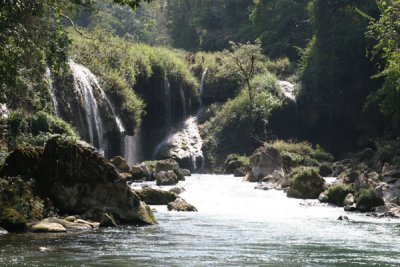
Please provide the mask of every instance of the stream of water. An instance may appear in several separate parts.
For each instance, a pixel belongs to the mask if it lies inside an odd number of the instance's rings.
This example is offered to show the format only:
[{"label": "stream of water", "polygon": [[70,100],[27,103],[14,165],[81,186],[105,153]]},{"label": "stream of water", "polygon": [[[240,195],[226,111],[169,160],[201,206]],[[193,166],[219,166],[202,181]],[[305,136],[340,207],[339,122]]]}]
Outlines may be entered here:
[{"label": "stream of water", "polygon": [[[400,266],[400,221],[396,220],[370,218],[361,214],[352,213],[346,214],[343,209],[322,205],[315,201],[308,201],[286,198],[283,192],[254,190],[255,184],[244,182],[239,178],[222,175],[194,175],[178,185],[187,189],[181,196],[199,209],[199,213],[188,213],[168,212],[165,206],[154,206],[159,224],[147,227],[122,227],[72,234],[25,234],[0,236],[0,266],[237,266]],[[349,216],[349,221],[340,221],[336,219],[341,215]]]}]

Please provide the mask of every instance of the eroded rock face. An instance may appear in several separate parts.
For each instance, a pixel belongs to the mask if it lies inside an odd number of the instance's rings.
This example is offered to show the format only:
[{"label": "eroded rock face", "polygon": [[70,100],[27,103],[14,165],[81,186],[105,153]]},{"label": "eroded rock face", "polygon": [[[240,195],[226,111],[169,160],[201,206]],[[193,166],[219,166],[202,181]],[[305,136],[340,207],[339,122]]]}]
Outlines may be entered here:
[{"label": "eroded rock face", "polygon": [[154,218],[151,212],[134,192],[120,176],[116,168],[99,154],[95,150],[93,147],[84,142],[76,142],[56,137],[48,141],[45,147],[43,155],[43,159],[40,166],[40,175],[38,178],[38,185],[41,190],[41,194],[52,199],[57,207],[64,213],[75,214],[82,214],[90,210],[102,210],[114,216],[121,222],[126,223],[151,224],[155,222]]},{"label": "eroded rock face", "polygon": [[20,176],[27,179],[27,180],[36,176],[40,163],[42,159],[43,152],[43,148],[26,147],[22,148],[18,148],[13,151],[7,158],[3,167],[0,172],[0,177],[4,177],[9,176],[9,177]]},{"label": "eroded rock face", "polygon": [[154,176],[156,179],[156,184],[159,186],[170,185],[174,185],[178,183],[179,181],[179,179],[175,172],[171,171],[160,171],[162,172],[155,173]]},{"label": "eroded rock face", "polygon": [[117,156],[110,160],[110,161],[117,169],[120,173],[126,173],[130,172],[130,167],[126,160],[120,156]]},{"label": "eroded rock face", "polygon": [[284,173],[283,167],[282,158],[279,151],[272,147],[268,146],[264,146],[256,150],[254,154],[250,158],[251,171],[247,178],[251,182],[255,182],[259,181],[265,177],[272,174],[276,171]]}]

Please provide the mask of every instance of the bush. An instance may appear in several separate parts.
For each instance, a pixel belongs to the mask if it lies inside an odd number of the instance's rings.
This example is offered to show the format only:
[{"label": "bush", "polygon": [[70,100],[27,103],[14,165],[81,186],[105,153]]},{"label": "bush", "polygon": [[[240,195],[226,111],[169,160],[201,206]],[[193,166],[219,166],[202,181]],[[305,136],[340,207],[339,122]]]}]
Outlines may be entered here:
[{"label": "bush", "polygon": [[370,211],[375,207],[381,206],[385,204],[384,203],[383,199],[377,196],[374,189],[361,189],[356,195],[355,199],[357,204],[356,205],[357,209],[364,212],[369,211]]},{"label": "bush", "polygon": [[328,188],[328,189],[324,191],[324,193],[328,198],[328,203],[330,203],[339,206],[343,206],[343,202],[347,195],[350,193],[354,194],[355,190],[354,186],[353,185],[345,184],[336,184],[338,185],[333,185]]},{"label": "bush", "polygon": [[307,199],[316,199],[323,190],[325,181],[318,173],[317,169],[309,167],[301,167],[295,169],[290,173],[289,177],[290,187],[287,193],[288,198],[289,197]]}]

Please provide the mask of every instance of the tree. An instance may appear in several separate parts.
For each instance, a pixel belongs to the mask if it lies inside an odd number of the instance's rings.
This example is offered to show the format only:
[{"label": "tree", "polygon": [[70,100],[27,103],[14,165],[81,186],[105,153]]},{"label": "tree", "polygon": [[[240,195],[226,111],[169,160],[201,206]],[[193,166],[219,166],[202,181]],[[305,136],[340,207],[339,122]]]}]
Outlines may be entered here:
[{"label": "tree", "polygon": [[267,58],[262,54],[261,43],[257,41],[254,45],[248,42],[244,44],[232,42],[230,42],[231,46],[230,50],[225,50],[225,53],[232,63],[233,64],[226,64],[232,68],[233,68],[234,73],[237,73],[239,77],[246,85],[249,98],[251,106],[251,111],[253,111],[255,91],[251,83],[252,78],[263,70],[264,64]]}]

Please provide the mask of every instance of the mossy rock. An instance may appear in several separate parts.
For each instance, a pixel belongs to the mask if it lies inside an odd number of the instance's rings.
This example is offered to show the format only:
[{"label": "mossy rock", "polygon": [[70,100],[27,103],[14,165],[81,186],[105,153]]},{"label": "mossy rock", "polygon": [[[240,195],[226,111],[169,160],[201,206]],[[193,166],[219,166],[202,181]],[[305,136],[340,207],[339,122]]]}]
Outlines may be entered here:
[{"label": "mossy rock", "polygon": [[293,170],[290,175],[290,187],[287,193],[288,197],[296,198],[309,199],[317,199],[320,193],[323,191],[325,182],[323,178],[318,173],[317,169],[308,167],[301,167]]},{"label": "mossy rock", "polygon": [[43,153],[43,148],[35,147],[23,147],[15,149],[6,159],[5,163],[0,172],[0,177],[10,176],[11,177],[16,176],[20,176],[28,180],[36,175],[39,166],[42,159]]},{"label": "mossy rock", "polygon": [[384,205],[384,203],[383,199],[377,196],[374,189],[361,189],[356,195],[356,206],[358,210],[364,212],[371,211],[376,207]]},{"label": "mossy rock", "polygon": [[167,205],[167,204],[176,200],[177,196],[175,193],[167,191],[157,189],[149,188],[151,187],[146,187],[139,190],[136,191],[136,192],[142,201],[149,205]]},{"label": "mossy rock", "polygon": [[354,195],[355,189],[353,185],[345,184],[337,184],[329,187],[324,193],[328,198],[327,202],[338,206],[343,206],[343,202],[346,197],[349,193],[353,193]]},{"label": "mossy rock", "polygon": [[0,208],[0,226],[10,232],[16,232],[25,230],[27,227],[27,222],[25,217],[20,213],[14,209],[9,207],[2,207],[4,208]]},{"label": "mossy rock", "polygon": [[322,163],[319,167],[319,174],[324,177],[326,177],[332,174],[333,172],[332,164],[330,163],[324,162],[326,163]]}]

